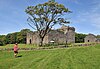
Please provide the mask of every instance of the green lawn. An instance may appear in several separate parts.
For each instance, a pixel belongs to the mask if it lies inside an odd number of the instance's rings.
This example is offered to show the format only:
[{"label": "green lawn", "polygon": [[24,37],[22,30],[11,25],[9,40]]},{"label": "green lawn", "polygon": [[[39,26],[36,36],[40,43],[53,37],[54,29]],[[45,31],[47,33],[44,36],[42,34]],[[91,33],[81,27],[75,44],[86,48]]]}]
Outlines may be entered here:
[{"label": "green lawn", "polygon": [[74,47],[62,49],[57,49],[43,50],[27,51],[19,51],[19,56],[23,56],[22,57],[14,58],[13,53],[13,51],[0,51],[0,69],[100,69],[100,45],[95,45],[97,46],[92,46],[78,47]]},{"label": "green lawn", "polygon": [[[18,44],[18,47],[21,48],[37,48],[38,46],[39,45],[34,45],[30,44],[32,45],[28,44]],[[14,44],[7,44],[9,45],[1,46],[0,47],[1,48],[13,48]]]}]

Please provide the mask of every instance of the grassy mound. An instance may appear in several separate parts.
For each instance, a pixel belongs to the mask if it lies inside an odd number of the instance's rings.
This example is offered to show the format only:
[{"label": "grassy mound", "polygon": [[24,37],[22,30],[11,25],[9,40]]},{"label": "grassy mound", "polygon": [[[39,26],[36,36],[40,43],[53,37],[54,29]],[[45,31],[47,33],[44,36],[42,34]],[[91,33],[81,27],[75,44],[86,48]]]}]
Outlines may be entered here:
[{"label": "grassy mound", "polygon": [[18,58],[14,58],[13,53],[13,51],[0,51],[0,69],[100,69],[100,45],[95,45],[97,46],[92,46],[80,47],[70,48],[62,49],[58,49],[44,50],[28,51],[19,51]]}]

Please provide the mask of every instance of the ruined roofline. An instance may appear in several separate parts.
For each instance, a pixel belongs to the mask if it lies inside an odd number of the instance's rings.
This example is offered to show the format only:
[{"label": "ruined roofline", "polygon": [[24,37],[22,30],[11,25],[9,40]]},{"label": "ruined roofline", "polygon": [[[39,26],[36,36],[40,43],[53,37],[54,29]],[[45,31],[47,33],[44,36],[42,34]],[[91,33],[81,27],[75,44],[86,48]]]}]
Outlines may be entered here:
[{"label": "ruined roofline", "polygon": [[89,33],[88,36],[91,35],[95,37],[97,37],[93,34]]},{"label": "ruined roofline", "polygon": [[[63,33],[64,31],[63,32],[60,30],[69,30],[67,29],[74,31],[75,31],[75,28],[74,27],[66,26],[63,25],[61,28],[56,29],[52,29],[50,30],[51,32],[56,31]],[[34,34],[38,33],[36,32],[38,31],[32,31],[28,33]]]},{"label": "ruined roofline", "polygon": [[61,29],[71,30],[75,31],[75,28],[73,27],[67,26],[63,26],[59,29],[63,30]]}]

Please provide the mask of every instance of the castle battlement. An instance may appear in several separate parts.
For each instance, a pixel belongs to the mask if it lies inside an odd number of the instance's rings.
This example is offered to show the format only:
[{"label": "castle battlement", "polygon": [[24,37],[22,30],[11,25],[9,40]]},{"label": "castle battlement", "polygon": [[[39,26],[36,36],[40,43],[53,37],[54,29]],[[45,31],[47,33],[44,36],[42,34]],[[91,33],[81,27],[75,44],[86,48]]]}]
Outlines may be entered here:
[{"label": "castle battlement", "polygon": [[73,27],[67,26],[63,26],[59,29],[64,30],[70,30],[75,31],[75,28]]}]

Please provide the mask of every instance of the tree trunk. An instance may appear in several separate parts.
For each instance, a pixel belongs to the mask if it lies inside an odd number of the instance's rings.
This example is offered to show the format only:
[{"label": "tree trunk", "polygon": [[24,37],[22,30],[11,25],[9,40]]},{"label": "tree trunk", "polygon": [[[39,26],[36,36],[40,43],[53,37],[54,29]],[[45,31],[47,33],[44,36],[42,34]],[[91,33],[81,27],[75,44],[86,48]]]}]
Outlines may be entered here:
[{"label": "tree trunk", "polygon": [[43,39],[45,38],[40,38],[40,45],[38,46],[42,47],[43,45]]}]

